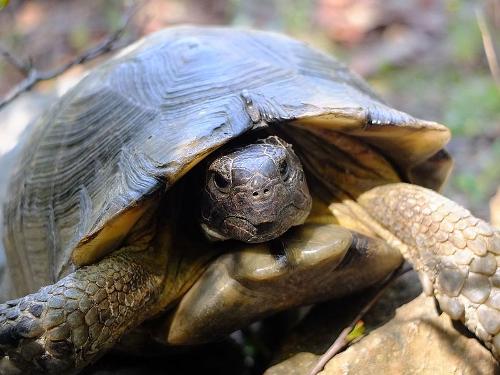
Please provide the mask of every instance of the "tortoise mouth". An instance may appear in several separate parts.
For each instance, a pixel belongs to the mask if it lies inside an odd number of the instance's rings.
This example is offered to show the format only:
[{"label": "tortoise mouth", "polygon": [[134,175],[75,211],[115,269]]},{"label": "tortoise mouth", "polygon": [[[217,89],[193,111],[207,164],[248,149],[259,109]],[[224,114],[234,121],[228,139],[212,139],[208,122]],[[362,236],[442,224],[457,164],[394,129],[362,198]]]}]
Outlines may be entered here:
[{"label": "tortoise mouth", "polygon": [[264,242],[276,236],[275,230],[278,225],[274,222],[265,222],[258,224],[254,224],[249,220],[243,217],[239,217],[231,216],[224,219],[223,232],[231,238],[250,243]]},{"label": "tortoise mouth", "polygon": [[295,212],[300,212],[300,210],[292,203],[282,208],[276,215],[276,220],[263,221],[257,224],[252,223],[249,219],[241,216],[230,216],[225,219],[223,223],[222,230],[223,236],[249,243],[259,243],[268,241],[278,237],[285,233],[291,227],[298,224],[296,218]]},{"label": "tortoise mouth", "polygon": [[276,226],[277,225],[273,222],[263,222],[254,226],[258,235],[262,235],[273,231]]}]

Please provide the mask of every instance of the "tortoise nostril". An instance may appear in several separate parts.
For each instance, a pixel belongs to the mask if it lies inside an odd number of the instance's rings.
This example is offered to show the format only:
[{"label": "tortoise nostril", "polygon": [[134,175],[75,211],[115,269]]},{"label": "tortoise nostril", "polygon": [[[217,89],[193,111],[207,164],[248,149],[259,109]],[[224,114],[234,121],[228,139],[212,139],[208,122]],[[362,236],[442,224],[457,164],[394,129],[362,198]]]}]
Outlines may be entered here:
[{"label": "tortoise nostril", "polygon": [[266,189],[261,190],[257,190],[252,193],[253,198],[254,197],[258,197],[262,194],[263,195],[268,195],[269,191],[270,190],[266,188]]}]

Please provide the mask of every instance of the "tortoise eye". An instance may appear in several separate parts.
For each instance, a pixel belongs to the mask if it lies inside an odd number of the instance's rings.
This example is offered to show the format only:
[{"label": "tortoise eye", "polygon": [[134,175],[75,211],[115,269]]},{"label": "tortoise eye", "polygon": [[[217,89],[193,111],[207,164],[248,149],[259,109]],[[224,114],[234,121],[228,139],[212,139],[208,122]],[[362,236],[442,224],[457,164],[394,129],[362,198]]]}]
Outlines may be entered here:
[{"label": "tortoise eye", "polygon": [[288,163],[286,159],[285,159],[280,163],[279,168],[279,172],[283,180],[287,180],[289,176],[289,167]]},{"label": "tortoise eye", "polygon": [[230,185],[230,181],[220,173],[218,172],[214,172],[213,175],[213,180],[216,187],[222,190],[223,190],[227,189]]}]

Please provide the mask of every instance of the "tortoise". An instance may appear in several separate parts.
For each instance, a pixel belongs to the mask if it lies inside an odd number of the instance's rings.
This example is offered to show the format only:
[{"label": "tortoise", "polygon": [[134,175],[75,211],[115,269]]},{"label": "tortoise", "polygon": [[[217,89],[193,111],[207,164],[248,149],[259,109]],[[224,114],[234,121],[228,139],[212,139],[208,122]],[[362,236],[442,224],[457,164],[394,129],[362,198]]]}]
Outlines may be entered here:
[{"label": "tortoise", "polygon": [[5,369],[47,373],[76,372],[100,357],[125,335],[148,321],[148,334],[164,344],[181,345],[211,341],[277,311],[348,294],[383,280],[406,257],[420,274],[425,293],[436,296],[442,310],[463,323],[498,357],[500,350],[500,272],[496,270],[500,252],[500,232],[438,193],[449,173],[453,161],[443,148],[451,136],[448,128],[435,122],[421,120],[389,107],[357,76],[339,62],[301,42],[282,35],[240,29],[184,26],[162,30],[133,44],[90,72],[38,120],[22,150],[11,180],[5,211],[4,241],[12,280],[11,294],[19,298],[0,304],[0,349]]}]

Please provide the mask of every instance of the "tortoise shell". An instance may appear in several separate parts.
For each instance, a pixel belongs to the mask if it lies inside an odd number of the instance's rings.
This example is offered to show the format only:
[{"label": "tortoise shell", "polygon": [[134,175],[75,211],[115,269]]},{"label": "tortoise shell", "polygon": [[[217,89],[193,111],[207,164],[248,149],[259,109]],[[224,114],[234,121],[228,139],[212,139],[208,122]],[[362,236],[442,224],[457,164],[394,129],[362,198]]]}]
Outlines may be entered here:
[{"label": "tortoise shell", "polygon": [[[7,255],[18,294],[26,293],[58,279],[76,267],[94,262],[115,249],[158,198],[203,158],[226,143],[253,129],[278,125],[292,136],[296,131],[312,130],[319,134],[330,131],[362,140],[392,163],[401,180],[438,189],[447,177],[452,162],[442,148],[451,136],[447,128],[434,122],[420,120],[387,106],[361,79],[336,60],[301,42],[273,33],[220,28],[192,27],[176,27],[153,34],[126,48],[109,61],[94,69],[39,119],[23,149],[12,179],[5,211],[5,238]],[[300,154],[313,159],[316,154],[311,145],[303,143]]]}]

